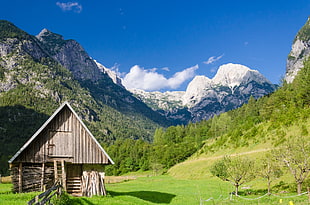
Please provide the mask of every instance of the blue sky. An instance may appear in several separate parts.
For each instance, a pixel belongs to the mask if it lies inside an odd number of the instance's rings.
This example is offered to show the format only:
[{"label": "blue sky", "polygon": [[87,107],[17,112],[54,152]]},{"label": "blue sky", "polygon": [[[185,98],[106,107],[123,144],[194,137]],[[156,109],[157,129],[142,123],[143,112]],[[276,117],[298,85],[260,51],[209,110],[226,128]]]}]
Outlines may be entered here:
[{"label": "blue sky", "polygon": [[139,86],[149,90],[185,90],[188,83],[195,75],[203,75],[212,78],[220,65],[228,63],[236,63],[245,65],[252,69],[258,70],[273,83],[278,83],[285,73],[286,59],[297,31],[304,25],[310,13],[310,0],[294,0],[290,1],[280,0],[186,0],[112,0],[74,0],[70,1],[52,0],[11,0],[1,2],[0,13],[0,18],[10,21],[20,28],[33,35],[37,34],[45,27],[53,32],[63,35],[65,39],[74,39],[79,42],[92,57],[107,67],[116,69],[122,76],[138,82]]}]

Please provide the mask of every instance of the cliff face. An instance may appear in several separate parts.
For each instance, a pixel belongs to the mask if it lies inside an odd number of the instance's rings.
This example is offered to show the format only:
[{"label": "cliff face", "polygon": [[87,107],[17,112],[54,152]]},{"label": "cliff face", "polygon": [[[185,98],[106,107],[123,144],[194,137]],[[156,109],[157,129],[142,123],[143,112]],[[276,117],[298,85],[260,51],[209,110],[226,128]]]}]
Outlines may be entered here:
[{"label": "cliff face", "polygon": [[101,73],[96,63],[89,56],[79,43],[74,40],[64,40],[62,36],[51,32],[44,28],[36,37],[43,45],[44,48],[49,51],[52,57],[63,66],[70,70],[73,74],[76,79],[83,80],[90,80],[95,81],[101,78],[100,77]]},{"label": "cliff face", "polygon": [[286,68],[286,74],[285,79],[288,83],[292,82],[299,71],[303,66],[304,61],[310,56],[310,20],[309,17],[306,23],[298,32],[296,36],[292,45],[292,48],[288,56]]},{"label": "cliff face", "polygon": [[[0,21],[0,107],[20,105],[28,108],[32,108],[36,112],[48,115],[54,110],[64,101],[69,101],[83,120],[91,124],[92,128],[98,135],[102,137],[101,141],[112,141],[118,138],[136,138],[145,139],[151,141],[155,129],[161,126],[167,126],[171,124],[165,117],[154,111],[136,98],[129,92],[121,86],[114,84],[112,80],[107,73],[99,69],[96,63],[86,52],[79,43],[73,40],[64,40],[62,36],[51,32],[45,29],[37,36],[32,36],[21,30],[11,23],[7,21]],[[6,116],[0,116],[0,121],[5,119]],[[7,138],[13,136],[6,134]]]}]

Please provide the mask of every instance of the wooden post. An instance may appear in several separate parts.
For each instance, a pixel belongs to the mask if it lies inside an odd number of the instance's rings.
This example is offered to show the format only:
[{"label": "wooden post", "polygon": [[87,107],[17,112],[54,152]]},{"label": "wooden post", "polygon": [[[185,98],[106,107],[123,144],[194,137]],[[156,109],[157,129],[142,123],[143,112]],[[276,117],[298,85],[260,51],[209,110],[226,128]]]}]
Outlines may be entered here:
[{"label": "wooden post", "polygon": [[57,162],[58,161],[54,160],[54,177],[55,183],[58,179],[58,173],[57,166]]},{"label": "wooden post", "polygon": [[18,187],[19,193],[22,193],[22,164],[20,161],[18,171]]},{"label": "wooden post", "polygon": [[35,196],[35,203],[38,203],[39,201],[39,196],[37,196],[39,195]]},{"label": "wooden post", "polygon": [[67,191],[66,186],[66,178],[65,165],[64,160],[61,161],[62,175],[62,185],[65,191]]},{"label": "wooden post", "polygon": [[41,191],[45,191],[44,181],[45,171],[45,164],[43,161],[42,165],[41,180]]},{"label": "wooden post", "polygon": [[2,177],[0,173],[0,185],[2,182]]}]

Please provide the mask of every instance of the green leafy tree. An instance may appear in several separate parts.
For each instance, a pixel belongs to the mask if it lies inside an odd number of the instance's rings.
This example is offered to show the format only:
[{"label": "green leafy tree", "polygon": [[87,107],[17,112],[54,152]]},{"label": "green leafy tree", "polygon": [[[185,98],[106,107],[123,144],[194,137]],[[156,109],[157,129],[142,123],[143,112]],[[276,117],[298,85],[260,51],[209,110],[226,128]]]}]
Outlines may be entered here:
[{"label": "green leafy tree", "polygon": [[267,153],[261,161],[258,166],[256,170],[257,170],[258,175],[266,179],[267,181],[268,190],[268,194],[272,193],[271,192],[271,183],[273,180],[278,178],[283,175],[281,168],[277,162],[276,162],[271,153]]},{"label": "green leafy tree", "polygon": [[293,176],[297,185],[297,193],[301,195],[302,189],[302,185],[303,183],[307,178],[309,174],[310,170],[310,140],[303,137],[298,137],[300,138],[290,140],[285,144],[281,147],[279,149],[275,150],[273,154],[278,161],[282,162],[282,164],[288,168],[290,172]]},{"label": "green leafy tree", "polygon": [[235,188],[235,195],[237,196],[238,194],[239,186],[247,182],[248,182],[254,178],[254,176],[252,172],[254,167],[254,162],[251,160],[245,157],[235,157],[225,156],[224,158],[214,163],[210,170],[213,175],[218,177],[224,181],[229,181]]}]

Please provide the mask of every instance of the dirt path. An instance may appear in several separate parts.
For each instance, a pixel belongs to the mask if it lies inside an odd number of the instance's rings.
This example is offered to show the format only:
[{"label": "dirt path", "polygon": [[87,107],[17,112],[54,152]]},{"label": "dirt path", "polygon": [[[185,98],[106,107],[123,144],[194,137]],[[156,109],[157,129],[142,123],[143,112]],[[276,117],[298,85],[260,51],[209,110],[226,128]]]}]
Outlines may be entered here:
[{"label": "dirt path", "polygon": [[[204,157],[200,157],[196,159],[191,159],[181,163],[179,164],[184,164],[193,162],[202,161],[213,160],[222,158],[226,155],[219,155],[220,156]],[[230,154],[227,154],[227,155],[232,156],[240,156],[247,155],[255,153],[264,152],[271,150],[270,148],[266,148],[264,149],[259,149],[246,152]]]}]

